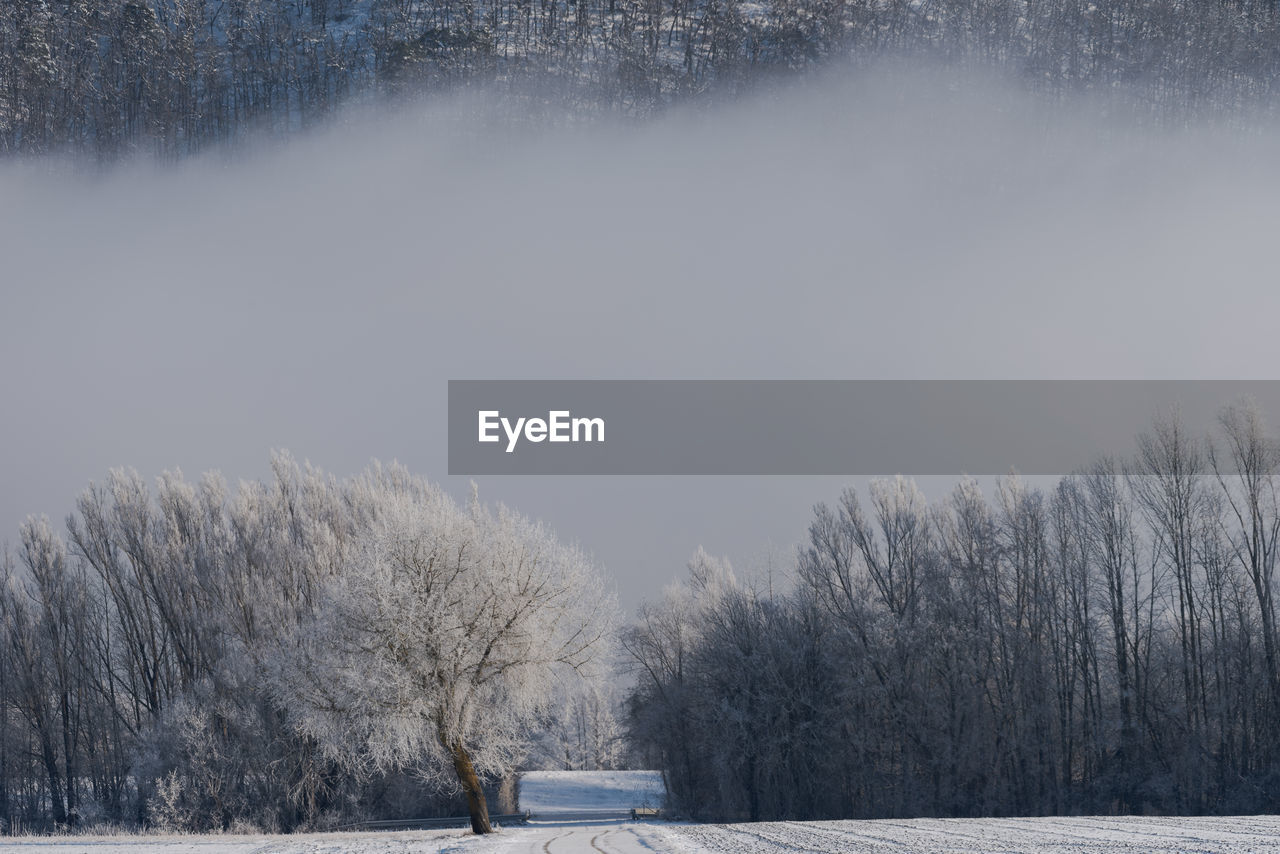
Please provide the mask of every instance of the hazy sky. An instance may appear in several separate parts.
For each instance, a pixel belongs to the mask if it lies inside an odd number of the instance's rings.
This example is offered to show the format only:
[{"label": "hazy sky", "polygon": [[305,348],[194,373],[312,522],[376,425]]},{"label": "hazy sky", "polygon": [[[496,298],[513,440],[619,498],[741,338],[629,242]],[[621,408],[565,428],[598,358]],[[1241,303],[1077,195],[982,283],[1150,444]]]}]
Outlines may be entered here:
[{"label": "hazy sky", "polygon": [[[478,99],[428,103],[375,119],[353,117],[330,130],[235,158],[215,155],[167,167],[128,166],[93,178],[53,163],[0,164],[0,537],[11,541],[27,512],[63,519],[78,492],[113,466],[131,465],[149,477],[176,466],[190,477],[216,467],[231,481],[265,476],[270,448],[282,448],[342,476],[374,459],[395,459],[465,495],[467,478],[446,478],[445,385],[449,378],[1274,378],[1280,176],[1275,130],[1134,132],[1090,106],[1048,108],[989,83],[865,73],[853,81],[834,79],[712,110],[682,110],[651,122],[550,128],[497,115]],[[585,545],[616,578],[626,606],[675,576],[698,544],[742,564],[787,563],[817,501],[834,499],[845,478],[569,478],[480,478],[481,496],[506,501]]]}]

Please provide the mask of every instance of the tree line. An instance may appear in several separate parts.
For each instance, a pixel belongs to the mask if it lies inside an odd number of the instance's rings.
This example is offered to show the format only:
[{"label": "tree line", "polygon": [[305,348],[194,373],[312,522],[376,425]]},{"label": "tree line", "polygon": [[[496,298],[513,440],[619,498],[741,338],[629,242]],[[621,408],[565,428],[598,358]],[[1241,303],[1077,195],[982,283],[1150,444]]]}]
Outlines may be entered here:
[{"label": "tree line", "polygon": [[673,806],[695,819],[742,820],[1103,813],[1258,813],[1280,809],[1280,664],[1277,660],[1275,573],[1280,534],[1280,444],[1267,434],[1255,409],[1243,404],[1224,410],[1214,440],[1194,436],[1174,417],[1159,419],[1138,441],[1134,460],[1105,459],[1042,490],[1005,476],[989,498],[969,479],[931,506],[908,479],[874,481],[865,497],[846,490],[835,506],[819,504],[795,565],[794,585],[783,593],[740,582],[725,561],[696,554],[686,580],[643,609],[623,637],[637,681],[628,701],[629,735],[665,776]]},{"label": "tree line", "polygon": [[1153,0],[761,0],[109,0],[12,0],[0,5],[0,150],[9,152],[80,151],[107,158],[130,150],[179,155],[259,129],[290,130],[309,126],[352,97],[479,84],[533,103],[557,95],[573,108],[639,114],[710,91],[734,92],[762,77],[810,68],[832,57],[857,60],[920,49],[949,63],[999,69],[1049,93],[1125,91],[1159,115],[1235,108],[1274,96],[1280,59],[1277,17],[1271,4],[1251,0],[1175,3]]},{"label": "tree line", "polygon": [[136,473],[119,470],[82,493],[61,534],[43,518],[24,523],[17,549],[0,559],[0,831],[27,832],[105,823],[186,830],[323,828],[357,820],[469,814],[476,832],[489,831],[488,801],[495,796],[514,809],[513,774],[537,741],[553,754],[582,764],[610,761],[609,717],[597,707],[600,695],[588,680],[607,651],[611,620],[608,597],[590,560],[520,514],[473,500],[465,506],[399,467],[375,467],[342,482],[277,454],[270,481],[243,483],[233,495],[213,473],[193,483],[166,473],[152,490]]}]

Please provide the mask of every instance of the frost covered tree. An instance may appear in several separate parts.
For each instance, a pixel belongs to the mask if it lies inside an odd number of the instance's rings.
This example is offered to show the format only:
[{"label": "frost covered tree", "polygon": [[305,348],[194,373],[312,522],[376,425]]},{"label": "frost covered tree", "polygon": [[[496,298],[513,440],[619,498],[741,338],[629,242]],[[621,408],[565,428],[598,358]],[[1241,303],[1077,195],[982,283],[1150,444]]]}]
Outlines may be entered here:
[{"label": "frost covered tree", "polygon": [[625,745],[624,735],[618,719],[621,699],[610,674],[598,673],[585,678],[579,677],[560,680],[553,690],[553,697],[538,727],[540,732],[522,765],[525,770],[560,770],[583,771],[610,770],[626,766],[624,757]]},{"label": "frost covered tree", "polygon": [[586,554],[558,541],[548,529],[502,506],[490,510],[474,499],[464,508],[435,487],[398,469],[375,468],[353,485],[348,497],[357,517],[365,520],[321,587],[314,612],[282,646],[273,675],[281,699],[298,717],[300,727],[337,755],[382,769],[414,763],[428,776],[465,793],[474,833],[491,832],[482,779],[510,771],[526,751],[530,728],[550,699],[558,671],[585,671],[597,662],[610,626],[611,609],[600,578]]},{"label": "frost covered tree", "polygon": [[196,830],[247,828],[292,831],[363,819],[456,814],[458,789],[471,796],[479,827],[486,827],[481,781],[508,772],[561,709],[544,702],[557,671],[588,671],[606,651],[596,643],[608,629],[609,602],[589,561],[536,524],[501,508],[459,507],[440,491],[396,467],[342,482],[278,453],[269,479],[242,483],[233,495],[215,474],[191,484],[175,471],[149,485],[135,472],[118,470],[80,495],[63,535],[42,519],[24,524],[16,550],[0,550],[0,831],[42,830],[105,821]]}]

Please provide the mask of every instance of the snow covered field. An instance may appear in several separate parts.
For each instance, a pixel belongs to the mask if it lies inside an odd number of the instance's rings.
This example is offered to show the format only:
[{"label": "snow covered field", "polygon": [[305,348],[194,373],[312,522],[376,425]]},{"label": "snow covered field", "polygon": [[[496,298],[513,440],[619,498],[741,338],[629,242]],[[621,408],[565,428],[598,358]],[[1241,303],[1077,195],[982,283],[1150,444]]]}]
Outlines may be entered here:
[{"label": "snow covered field", "polygon": [[660,808],[663,804],[664,789],[660,773],[656,771],[532,771],[521,776],[519,802],[520,808],[541,816],[597,810],[626,811],[638,807]]},{"label": "snow covered field", "polygon": [[880,852],[959,854],[991,854],[995,852],[1027,852],[1031,854],[1059,854],[1089,852],[1155,852],[1211,854],[1280,851],[1280,816],[1255,817],[1173,818],[1114,817],[985,819],[938,819],[682,826],[669,828],[673,836],[689,847],[669,850],[731,854],[777,854],[800,851],[817,853]]},{"label": "snow covered field", "polygon": [[454,851],[473,850],[479,852],[478,848],[458,848],[462,843],[479,841],[460,830],[429,831],[301,834],[291,835],[174,835],[54,837],[30,837],[14,839],[0,839],[0,853],[9,854],[128,854],[135,851],[141,854],[446,854]]},{"label": "snow covered field", "polygon": [[300,834],[288,836],[184,835],[37,837],[0,840],[0,854],[211,854],[547,854],[760,854],[895,852],[899,854],[1069,854],[1152,853],[1241,854],[1245,852],[1280,852],[1280,817],[1176,818],[1102,818],[940,819],[699,825],[635,822],[613,816],[637,806],[661,806],[663,784],[657,771],[620,772],[530,772],[522,779],[520,805],[536,816],[527,826],[504,828],[482,839],[460,830]]},{"label": "snow covered field", "polygon": [[102,854],[137,851],[147,854],[331,854],[562,854],[757,854],[893,852],[900,854],[1014,854],[1092,854],[1160,852],[1164,854],[1241,854],[1245,852],[1280,852],[1280,816],[1214,818],[1117,818],[931,819],[900,821],[791,822],[726,825],[671,825],[658,823],[550,821],[502,831],[482,840],[460,831],[309,834],[290,836],[174,836],[54,838],[29,838],[0,843],[0,851],[27,854]]}]

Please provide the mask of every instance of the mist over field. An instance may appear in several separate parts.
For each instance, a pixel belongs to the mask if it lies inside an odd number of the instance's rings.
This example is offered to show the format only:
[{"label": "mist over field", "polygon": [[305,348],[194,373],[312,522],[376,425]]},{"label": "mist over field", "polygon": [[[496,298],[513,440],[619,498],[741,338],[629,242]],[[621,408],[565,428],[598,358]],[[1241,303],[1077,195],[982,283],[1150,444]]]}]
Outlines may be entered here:
[{"label": "mist over field", "polygon": [[[139,160],[96,172],[54,159],[0,163],[0,257],[3,263],[0,394],[6,402],[0,458],[0,538],[11,540],[28,512],[63,519],[78,492],[113,466],[135,466],[147,479],[176,466],[190,476],[215,467],[233,481],[264,475],[270,448],[284,448],[340,476],[391,458],[465,496],[467,478],[445,476],[445,381],[455,378],[1261,378],[1274,374],[1274,225],[1280,212],[1280,170],[1272,154],[1280,131],[1263,118],[1158,130],[1133,122],[1121,99],[1044,101],[1003,79],[903,62],[856,72],[840,69],[715,106],[674,109],[650,121],[558,118],[550,107],[533,116],[475,95],[421,100],[392,112],[352,111],[304,136],[155,166]],[[816,501],[831,498],[845,479],[496,478],[479,481],[481,496],[510,503],[580,542],[604,564],[628,607],[675,575],[698,544],[755,567],[788,565]]]}]

